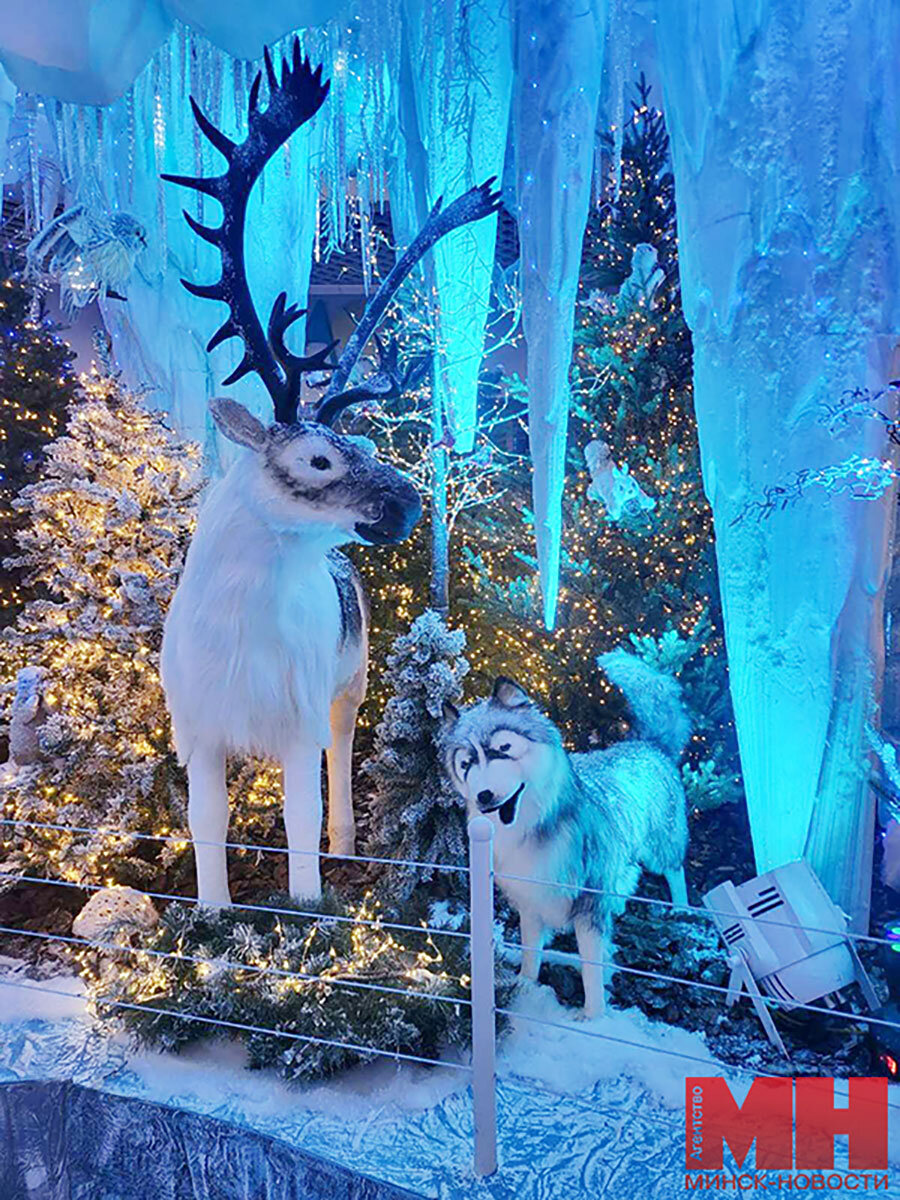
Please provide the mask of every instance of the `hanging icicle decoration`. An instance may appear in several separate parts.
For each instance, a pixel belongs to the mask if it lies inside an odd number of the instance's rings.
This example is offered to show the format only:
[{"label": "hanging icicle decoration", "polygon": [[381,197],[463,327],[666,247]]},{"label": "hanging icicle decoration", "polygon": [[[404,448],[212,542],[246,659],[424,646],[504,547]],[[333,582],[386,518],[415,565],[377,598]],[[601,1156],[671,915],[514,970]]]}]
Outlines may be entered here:
[{"label": "hanging icicle decoration", "polygon": [[245,84],[245,65],[242,61],[236,60],[232,64],[232,69],[234,100],[234,115],[236,136],[236,140],[243,140],[245,133],[242,123],[247,104]]},{"label": "hanging icicle decoration", "polygon": [[315,263],[321,262],[321,226],[322,208],[321,185],[317,191],[316,200],[314,243],[314,250],[313,254]]},{"label": "hanging icicle decoration", "polygon": [[225,57],[223,52],[217,48],[211,50],[209,98],[210,109],[213,122],[221,129],[224,124],[224,85]]},{"label": "hanging icicle decoration", "polygon": [[37,99],[33,94],[27,94],[25,98],[29,184],[26,207],[26,217],[30,234],[35,234],[41,226],[41,194],[39,153],[37,143]]},{"label": "hanging icicle decoration", "polygon": [[126,151],[127,155],[126,174],[126,184],[129,207],[134,201],[135,169],[136,137],[135,106],[135,87],[133,84],[128,90],[125,97],[126,137]]},{"label": "hanging icicle decoration", "polygon": [[155,173],[157,177],[157,231],[159,242],[159,261],[161,265],[165,264],[167,257],[167,237],[165,199],[162,182],[159,178],[165,169],[164,158],[166,131],[166,123],[161,90],[159,53],[154,56],[151,72],[151,90],[153,109],[153,126]]},{"label": "hanging icicle decoration", "polygon": [[[613,150],[610,168],[613,200],[617,201],[620,193],[625,124],[627,119],[625,110],[626,80],[631,67],[632,52],[631,39],[631,26],[623,0],[612,0],[609,18],[609,27],[606,42],[606,51],[609,61],[610,112],[609,117],[613,135]],[[601,179],[601,193],[603,188]]]},{"label": "hanging icicle decoration", "polygon": [[188,29],[184,23],[179,22],[177,27],[178,61],[179,100],[182,104],[187,98],[188,90]]},{"label": "hanging icicle decoration", "polygon": [[66,106],[58,100],[56,106],[56,135],[58,159],[63,185],[67,186],[70,178],[69,149],[68,126]]},{"label": "hanging icicle decoration", "polygon": [[[111,175],[107,175],[105,160],[105,135],[106,123],[104,111],[100,106],[94,110],[95,116],[95,127],[94,132],[95,140],[94,161],[93,165],[96,180],[98,187],[106,188],[107,181],[111,181]],[[111,196],[108,198],[112,201],[115,208],[115,197]]]},{"label": "hanging icicle decoration", "polygon": [[75,177],[76,184],[82,177],[85,171],[87,159],[86,144],[86,114],[83,106],[79,105],[76,110],[76,135],[77,157],[77,173]]}]

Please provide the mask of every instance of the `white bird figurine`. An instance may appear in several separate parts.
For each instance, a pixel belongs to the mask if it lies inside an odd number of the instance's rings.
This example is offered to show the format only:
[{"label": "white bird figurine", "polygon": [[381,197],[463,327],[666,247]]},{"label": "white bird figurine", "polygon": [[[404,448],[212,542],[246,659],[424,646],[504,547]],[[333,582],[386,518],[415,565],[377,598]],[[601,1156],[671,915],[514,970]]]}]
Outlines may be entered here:
[{"label": "white bird figurine", "polygon": [[585,461],[592,478],[586,494],[589,499],[602,502],[606,508],[608,519],[614,523],[623,517],[636,516],[655,507],[656,501],[645,493],[635,478],[630,475],[627,464],[621,468],[616,465],[611,456],[609,447],[603,440],[595,439],[586,446],[584,452]]},{"label": "white bird figurine", "polygon": [[137,219],[126,213],[92,210],[82,203],[67,210],[55,218],[31,240],[25,252],[29,274],[35,277],[48,277],[60,285],[60,306],[67,320],[72,320],[78,311],[104,294],[116,299],[125,299],[123,292],[130,278],[137,258],[147,245],[146,229]]}]

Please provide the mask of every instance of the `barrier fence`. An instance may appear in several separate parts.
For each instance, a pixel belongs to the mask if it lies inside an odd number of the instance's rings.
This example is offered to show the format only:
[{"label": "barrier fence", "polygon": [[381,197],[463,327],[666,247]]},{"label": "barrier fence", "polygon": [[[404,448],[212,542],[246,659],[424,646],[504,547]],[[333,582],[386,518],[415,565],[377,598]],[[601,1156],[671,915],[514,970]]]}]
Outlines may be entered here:
[{"label": "barrier fence", "polygon": [[[185,848],[193,844],[218,845],[245,852],[312,855],[322,858],[465,873],[469,880],[469,931],[257,904],[235,903],[233,909],[315,921],[323,920],[467,940],[470,945],[470,1000],[364,981],[329,977],[328,985],[408,996],[470,1009],[472,1053],[469,1064],[228,1020],[121,1000],[115,997],[97,997],[95,1002],[114,1008],[156,1014],[236,1032],[261,1034],[296,1042],[328,1046],[368,1056],[388,1058],[469,1073],[471,1083],[474,1124],[474,1166],[477,1176],[489,1175],[497,1169],[496,1015],[699,1064],[709,1069],[713,1060],[642,1042],[633,1042],[582,1024],[568,1024],[497,1006],[495,994],[495,948],[515,953],[538,948],[495,938],[494,884],[503,879],[656,906],[664,910],[695,914],[710,920],[721,914],[715,909],[564,884],[520,875],[497,875],[493,860],[493,826],[483,815],[469,822],[469,866],[354,855],[334,855],[321,851],[291,851],[286,848],[242,843],[196,843],[182,836],[148,834],[1,818],[0,825],[111,838],[125,842],[133,839],[176,844]],[[0,935],[32,938],[65,945],[209,965],[208,958],[0,925]],[[900,1031],[900,1023],[839,1008],[793,1002],[763,994],[765,1005],[809,1012]],[[662,981],[672,985],[728,995],[729,987],[601,960],[585,960],[606,970]],[[220,968],[311,982],[321,977],[276,967],[216,960]],[[105,890],[102,885],[39,877],[0,870],[0,880],[47,885],[92,892]],[[82,998],[71,992],[6,976],[0,986],[24,988],[44,994]],[[820,933],[835,931],[758,916],[754,925],[772,925]],[[198,905],[196,897],[149,891],[143,894],[158,901]],[[845,930],[845,937],[863,943],[895,947],[889,939]],[[584,960],[572,955],[573,967]]]}]

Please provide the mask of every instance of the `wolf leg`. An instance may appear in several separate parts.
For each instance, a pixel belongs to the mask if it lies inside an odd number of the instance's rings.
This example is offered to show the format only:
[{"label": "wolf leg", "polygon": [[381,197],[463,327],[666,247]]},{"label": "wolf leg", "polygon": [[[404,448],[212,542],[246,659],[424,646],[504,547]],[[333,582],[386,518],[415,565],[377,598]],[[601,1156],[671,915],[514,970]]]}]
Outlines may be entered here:
[{"label": "wolf leg", "polygon": [[681,867],[664,872],[668,885],[672,902],[677,906],[687,906],[688,902],[684,869]]},{"label": "wolf leg", "polygon": [[519,912],[520,920],[520,938],[523,949],[520,973],[520,980],[537,981],[540,969],[545,935],[543,923],[537,913],[527,910],[523,910]]},{"label": "wolf leg", "polygon": [[321,770],[322,750],[318,744],[300,744],[284,757],[284,817],[289,853],[289,892],[294,899],[318,899],[321,895],[321,887],[318,855],[320,843],[322,820]]},{"label": "wolf leg", "polygon": [[227,873],[226,847],[229,814],[225,775],[225,753],[223,747],[196,746],[187,764],[189,791],[188,816],[190,830],[194,845],[198,898],[203,905],[226,907],[231,903]]},{"label": "wolf leg", "polygon": [[596,926],[590,916],[576,918],[574,924],[577,944],[580,958],[585,997],[584,1014],[587,1019],[603,1015],[605,1011],[604,968],[607,940],[603,931]]},{"label": "wolf leg", "polygon": [[336,855],[355,853],[355,825],[352,798],[351,770],[354,733],[359,701],[348,695],[342,695],[333,702],[330,713],[331,744],[326,753],[328,772],[328,824],[329,850]]}]

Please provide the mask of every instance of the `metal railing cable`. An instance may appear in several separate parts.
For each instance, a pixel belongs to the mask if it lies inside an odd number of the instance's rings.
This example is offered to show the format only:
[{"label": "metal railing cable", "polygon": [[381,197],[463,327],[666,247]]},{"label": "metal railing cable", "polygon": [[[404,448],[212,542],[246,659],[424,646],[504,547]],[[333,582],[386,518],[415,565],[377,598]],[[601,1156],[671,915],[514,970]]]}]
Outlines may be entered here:
[{"label": "metal railing cable", "polygon": [[[253,843],[198,841],[183,836],[148,834],[91,827],[69,826],[60,824],[32,822],[10,818],[0,818],[0,826],[23,826],[31,828],[82,834],[97,834],[124,840],[134,839],[166,842],[185,847],[195,845],[224,847],[230,849],[285,855],[305,855],[325,859],[412,867],[469,874],[469,867],[465,865],[357,855],[333,854],[323,851],[290,850],[285,847],[268,847]],[[653,897],[648,897],[504,872],[494,872],[494,880],[510,880],[557,889],[578,895],[594,895],[649,905],[706,918],[723,915],[733,921],[737,918],[735,912],[688,904],[681,904]],[[783,929],[800,929],[807,933],[836,934],[860,942],[891,947],[897,943],[881,937],[844,930],[837,930],[777,920],[769,917],[752,917],[754,926],[770,926]],[[173,897],[190,903],[191,897]],[[46,883],[56,882],[51,880],[41,880]]]},{"label": "metal railing cable", "polygon": [[[733,990],[726,986],[624,965],[616,962],[584,959],[579,954],[578,962],[584,965],[596,966],[617,973],[633,975],[726,995],[731,994]],[[804,1010],[828,1016],[840,1017],[851,1021],[875,1024],[900,1031],[900,1023],[840,1009],[791,1001],[761,992],[760,996],[763,1001],[791,1011]],[[542,948],[504,941],[500,945],[507,949],[535,951]]]},{"label": "metal railing cable", "polygon": [[10,818],[0,818],[0,826],[22,826],[42,830],[106,836],[126,841],[132,839],[168,843],[187,848],[194,846],[213,846],[236,850],[343,860],[364,863],[390,865],[402,865],[468,874],[469,869],[466,865],[428,862],[351,854],[334,854],[320,850],[292,850],[286,847],[264,846],[260,844],[223,841],[210,841],[169,834],[149,834],[141,832],[67,825]]},{"label": "metal railing cable", "polygon": [[[229,905],[229,909],[318,921],[325,923],[335,922],[384,929],[392,929],[420,934],[425,933],[457,938],[468,939],[469,933],[440,927],[407,924],[385,920],[373,919],[267,905],[234,902]],[[0,870],[0,880],[62,887],[75,890],[100,892],[108,889],[105,885],[85,883],[27,875]],[[141,894],[151,899],[197,906],[203,906],[198,897],[142,890]]]},{"label": "metal railing cable", "polygon": [[330,986],[354,988],[429,1000],[467,1007],[471,1007],[471,1001],[463,997],[458,998],[432,993],[417,991],[334,976],[314,975],[266,965],[249,964],[225,958],[204,958],[188,954],[93,940],[67,935],[20,929],[0,925],[0,934],[10,934],[75,945],[94,950],[102,949],[119,953],[143,954],[155,958],[190,963],[218,970],[231,970],[237,972],[247,972]]},{"label": "metal railing cable", "polygon": [[[649,905],[654,905],[677,912],[692,913],[702,917],[723,916],[734,922],[743,919],[737,912],[689,904],[682,904],[653,897],[640,896],[575,884],[507,873],[496,872],[495,880],[510,880],[549,887],[579,895],[597,895]],[[766,925],[784,929],[799,929],[805,932],[840,936],[863,942],[891,947],[898,943],[885,938],[850,931],[803,925],[793,921],[780,921],[763,916],[752,916],[753,927]]]},{"label": "metal railing cable", "polygon": [[[439,1059],[432,1059],[397,1050],[389,1050],[287,1031],[147,1005],[130,1003],[110,997],[97,997],[93,1003],[196,1022],[237,1031],[268,1035],[365,1054],[413,1062],[421,1065],[438,1066],[469,1072],[471,1068],[467,1065]],[[15,987],[27,991],[34,991],[84,1002],[85,997],[76,993],[46,987],[29,981],[20,982],[8,976],[0,976],[0,987]]]}]

